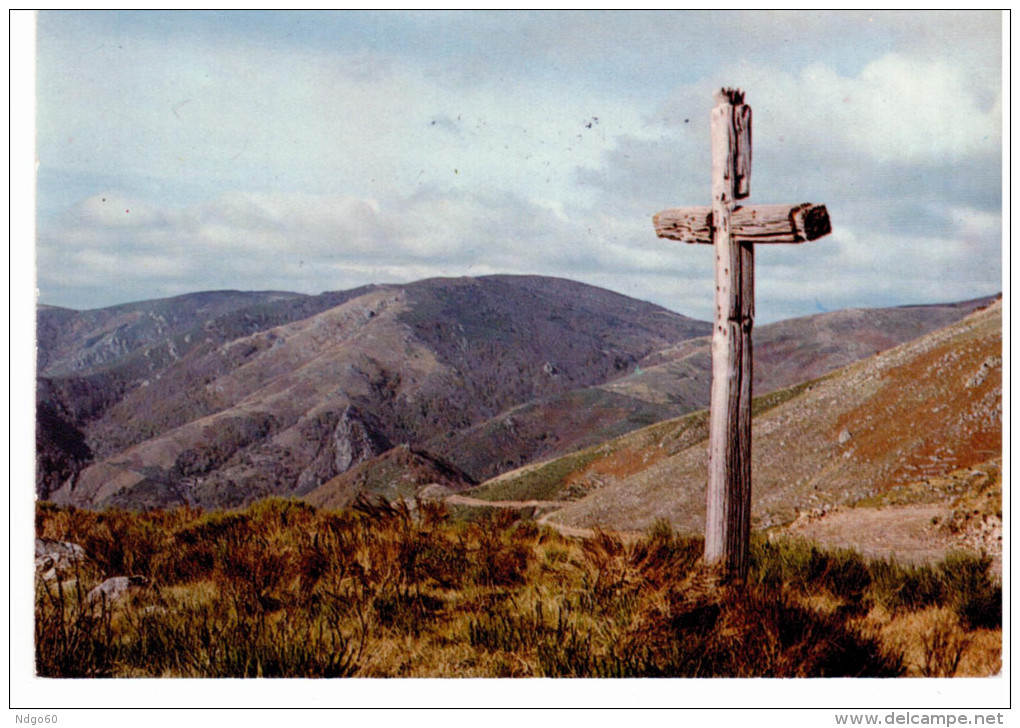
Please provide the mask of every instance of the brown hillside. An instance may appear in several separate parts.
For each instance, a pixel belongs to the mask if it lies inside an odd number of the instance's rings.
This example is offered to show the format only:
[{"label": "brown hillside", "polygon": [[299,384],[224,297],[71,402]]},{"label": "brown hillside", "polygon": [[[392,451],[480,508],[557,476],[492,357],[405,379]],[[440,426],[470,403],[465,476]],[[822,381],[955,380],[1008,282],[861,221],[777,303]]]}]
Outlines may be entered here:
[{"label": "brown hillside", "polygon": [[[756,415],[754,425],[754,521],[757,528],[790,522],[800,513],[852,503],[905,484],[987,462],[1001,454],[1001,301],[941,330],[844,369],[797,391],[775,394],[780,399],[793,395],[789,400]],[[584,457],[575,455],[576,468],[560,465],[561,479],[590,484],[591,493],[551,517],[552,521],[574,526],[640,531],[663,517],[687,532],[703,529],[706,456],[704,423],[693,416],[633,434]],[[513,476],[499,479],[503,490],[512,489]]]},{"label": "brown hillside", "polygon": [[[993,302],[993,297],[946,304],[870,309],[850,309],[785,320],[757,327],[754,331],[754,392],[762,394],[820,377],[828,373],[954,323],[970,313]],[[710,336],[682,341],[644,358],[634,372],[602,387],[616,393],[659,404],[671,403],[702,408],[708,405],[711,374]]]},{"label": "brown hillside", "polygon": [[[401,443],[439,455],[479,480],[539,459],[555,457],[707,406],[709,359],[703,343],[682,343],[709,331],[710,325],[608,291],[565,280],[523,276],[494,276],[474,279],[435,279],[402,286],[378,286],[323,295],[211,293],[145,302],[91,312],[40,309],[40,362],[49,362],[38,385],[37,493],[42,497],[80,506],[142,508],[186,503],[210,507],[236,506],[269,495],[303,495],[353,466]],[[976,302],[934,306],[838,312],[761,327],[756,336],[759,392],[831,369],[960,317]]]},{"label": "brown hillside", "polygon": [[[426,448],[457,462],[459,466],[482,480],[530,462],[555,458],[649,425],[702,409],[708,406],[711,372],[709,338],[703,337],[676,342],[641,359],[631,372],[603,384],[529,402],[502,413],[478,425],[443,435],[426,443]],[[850,309],[766,324],[755,331],[755,390],[759,395],[810,380],[953,323],[994,299],[986,298],[956,303],[876,309]]]},{"label": "brown hillside", "polygon": [[[79,378],[39,389],[54,394],[52,432],[67,420],[67,437],[43,431],[40,463],[48,467],[38,489],[56,502],[90,507],[117,506],[132,508],[188,503],[208,507],[236,506],[269,495],[303,495],[360,462],[402,443],[439,453],[462,468],[463,448],[432,448],[432,440],[449,438],[520,404],[590,387],[627,373],[639,359],[678,340],[703,334],[710,326],[659,307],[578,283],[539,277],[498,276],[474,279],[435,279],[402,286],[375,286],[322,311],[281,325],[262,327],[283,314],[253,322],[254,329],[231,327],[234,338],[191,336],[190,348],[176,347],[173,363],[136,382],[120,367],[116,379],[128,389],[106,392],[101,405],[80,416]],[[469,452],[484,454],[477,470],[488,473],[504,456],[483,447]],[[135,363],[153,353],[146,343],[139,348],[104,365]],[[74,452],[72,436],[82,439],[90,451]],[[634,409],[647,418],[648,407],[638,401]],[[55,332],[63,318],[52,321]]]}]

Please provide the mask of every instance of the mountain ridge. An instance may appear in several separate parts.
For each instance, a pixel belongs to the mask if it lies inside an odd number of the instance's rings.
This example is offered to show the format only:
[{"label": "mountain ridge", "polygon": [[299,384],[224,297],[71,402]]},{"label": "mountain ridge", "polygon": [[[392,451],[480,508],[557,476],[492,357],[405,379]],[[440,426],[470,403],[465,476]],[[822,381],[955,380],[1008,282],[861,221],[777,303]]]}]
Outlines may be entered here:
[{"label": "mountain ridge", "polygon": [[[309,493],[335,477],[402,444],[449,462],[477,481],[539,459],[573,450],[707,405],[708,361],[702,338],[712,326],[641,301],[573,281],[532,276],[487,276],[479,278],[443,278],[320,294],[204,292],[178,312],[164,309],[180,297],[118,306],[95,317],[94,330],[72,312],[41,309],[50,329],[39,348],[54,347],[41,361],[37,400],[46,417],[37,423],[40,496],[78,505],[140,507],[189,503],[211,506],[237,506],[266,495]],[[963,302],[905,314],[874,313],[885,345],[963,314],[975,304]],[[796,326],[789,336],[802,347],[819,347],[828,365],[875,345],[866,321],[848,326],[845,341],[826,352],[832,332],[805,339]],[[859,330],[871,338],[863,349],[854,342]],[[74,341],[93,358],[75,358]],[[768,343],[772,324],[760,328]]]},{"label": "mountain ridge", "polygon": [[[636,300],[621,309],[625,297],[608,292],[593,293],[583,308],[574,303],[583,284],[555,282],[544,286],[544,279],[495,277],[486,279],[435,279],[402,286],[378,286],[309,317],[224,340],[214,338],[195,343],[150,379],[135,374],[135,386],[97,411],[88,424],[88,441],[101,459],[83,470],[79,478],[50,489],[56,500],[95,505],[114,496],[110,489],[158,492],[163,485],[169,502],[180,502],[184,491],[194,493],[198,502],[232,505],[275,492],[288,492],[311,485],[300,481],[313,461],[324,463],[313,478],[323,478],[377,452],[385,444],[425,439],[437,431],[461,428],[519,402],[599,382],[675,338],[702,333],[709,326]],[[366,447],[341,463],[333,451],[353,446],[348,436]],[[47,380],[52,388],[101,375],[89,371],[85,377]],[[150,351],[141,349],[121,361],[131,363]],[[227,469],[212,475],[198,466]],[[246,457],[232,461],[241,449]]]}]

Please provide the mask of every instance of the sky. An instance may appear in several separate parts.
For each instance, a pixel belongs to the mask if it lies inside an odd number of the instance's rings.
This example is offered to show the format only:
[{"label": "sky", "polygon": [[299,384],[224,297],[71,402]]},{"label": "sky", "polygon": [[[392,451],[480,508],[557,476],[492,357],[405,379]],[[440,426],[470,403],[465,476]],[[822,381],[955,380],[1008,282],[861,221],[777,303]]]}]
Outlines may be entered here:
[{"label": "sky", "polygon": [[36,281],[40,303],[82,309],[211,289],[282,290],[310,293],[433,277],[520,273],[565,277],[604,287],[702,319],[712,318],[712,249],[656,238],[651,216],[663,208],[710,204],[709,111],[720,86],[742,87],[753,112],[753,169],[748,204],[815,202],[828,206],[833,234],[805,245],[757,246],[756,320],[761,322],[843,308],[945,302],[1002,291],[1002,19],[998,12],[832,11],[468,12],[84,12],[42,11],[36,20]]}]

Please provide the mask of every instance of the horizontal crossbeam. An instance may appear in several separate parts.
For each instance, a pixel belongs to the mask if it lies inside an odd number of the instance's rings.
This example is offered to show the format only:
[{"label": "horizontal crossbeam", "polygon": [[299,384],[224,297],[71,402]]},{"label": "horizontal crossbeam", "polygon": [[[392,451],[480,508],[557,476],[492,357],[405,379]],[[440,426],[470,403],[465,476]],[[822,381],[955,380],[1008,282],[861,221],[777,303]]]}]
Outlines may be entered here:
[{"label": "horizontal crossbeam", "polygon": [[[765,243],[800,243],[817,239],[832,231],[826,206],[806,203],[796,205],[756,205],[734,208],[730,222],[732,238],[742,242]],[[712,207],[684,207],[664,210],[653,217],[656,234],[660,237],[689,243],[712,244]]]}]

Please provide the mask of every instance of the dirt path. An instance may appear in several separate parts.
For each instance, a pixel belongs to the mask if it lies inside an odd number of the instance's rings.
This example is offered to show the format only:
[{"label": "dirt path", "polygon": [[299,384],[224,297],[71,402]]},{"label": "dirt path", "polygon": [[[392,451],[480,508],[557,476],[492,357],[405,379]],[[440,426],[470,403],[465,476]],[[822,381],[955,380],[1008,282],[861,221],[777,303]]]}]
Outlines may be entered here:
[{"label": "dirt path", "polygon": [[[801,517],[785,530],[790,535],[803,537],[829,548],[852,548],[871,558],[885,558],[894,556],[897,560],[912,563],[932,563],[940,560],[952,550],[961,548],[963,544],[952,538],[933,523],[934,519],[943,520],[951,513],[951,508],[938,504],[920,504],[875,508],[849,508],[837,509],[819,517]],[[992,569],[1001,570],[1001,556],[996,554]]]},{"label": "dirt path", "polygon": [[[588,538],[595,535],[595,531],[591,529],[569,526],[549,520],[559,509],[569,505],[570,501],[529,500],[523,501],[496,501],[484,500],[457,494],[446,497],[445,502],[450,505],[515,509],[538,508],[550,508],[549,512],[545,513],[536,519],[536,523],[554,528],[562,535],[569,537],[582,538]],[[628,532],[617,532],[612,532],[625,541],[641,535]]]},{"label": "dirt path", "polygon": [[454,493],[445,499],[447,504],[467,506],[520,509],[529,508],[562,508],[569,504],[569,501],[530,500],[522,501],[496,501],[479,499]]}]

